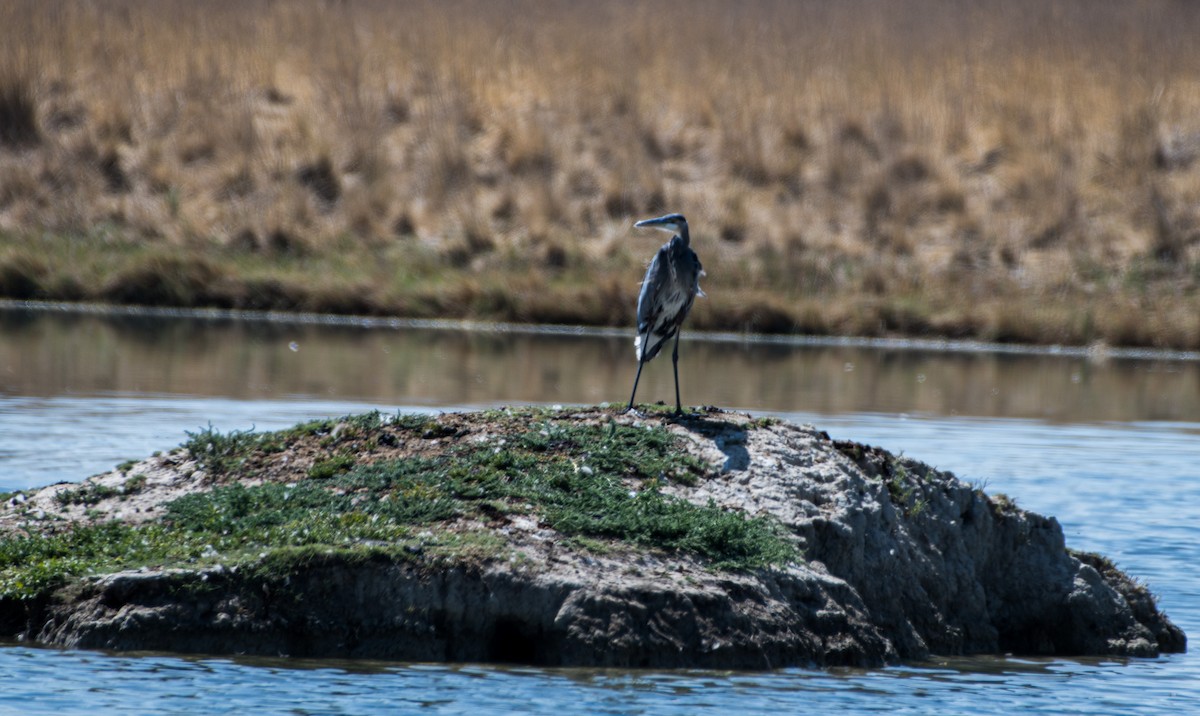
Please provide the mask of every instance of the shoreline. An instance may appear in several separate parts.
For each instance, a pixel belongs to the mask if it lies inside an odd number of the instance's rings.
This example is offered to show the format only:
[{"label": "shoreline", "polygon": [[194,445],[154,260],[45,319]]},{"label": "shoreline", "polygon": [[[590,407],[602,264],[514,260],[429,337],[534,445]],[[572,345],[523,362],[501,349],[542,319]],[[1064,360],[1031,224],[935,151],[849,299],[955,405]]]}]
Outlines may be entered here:
[{"label": "shoreline", "polygon": [[[0,312],[36,312],[111,317],[261,322],[285,325],[320,325],[375,329],[413,329],[540,335],[632,338],[632,328],[526,323],[464,319],[427,319],[303,312],[211,308],[142,306],[83,302],[0,299]],[[762,334],[691,329],[682,334],[682,341],[775,345],[795,347],[843,347],[941,353],[987,353],[1074,358],[1200,362],[1200,351],[1109,346],[1101,344],[1083,346],[999,343],[966,339]]]}]

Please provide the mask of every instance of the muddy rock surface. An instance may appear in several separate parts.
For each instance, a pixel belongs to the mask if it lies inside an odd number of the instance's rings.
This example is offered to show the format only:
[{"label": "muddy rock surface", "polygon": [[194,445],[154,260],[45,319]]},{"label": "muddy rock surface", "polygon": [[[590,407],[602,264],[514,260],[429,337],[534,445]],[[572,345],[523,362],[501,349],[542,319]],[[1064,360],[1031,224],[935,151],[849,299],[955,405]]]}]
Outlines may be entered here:
[{"label": "muddy rock surface", "polygon": [[[434,661],[488,661],[545,665],[761,669],[800,665],[876,665],[942,654],[1114,655],[1144,657],[1186,649],[1186,636],[1160,612],[1151,594],[1100,556],[1070,551],[1057,520],[1020,509],[1003,497],[992,498],[944,471],[861,444],[833,440],[815,428],[714,410],[686,417],[623,415],[609,408],[560,412],[554,420],[666,429],[677,437],[675,445],[707,466],[699,480],[664,482],[660,490],[675,498],[771,519],[797,548],[795,561],[752,569],[722,569],[688,551],[567,540],[535,511],[466,519],[438,528],[486,533],[498,547],[459,558],[429,558],[417,540],[400,551],[315,551],[273,570],[246,558],[82,575],[34,599],[0,599],[0,626],[5,636],[69,647]],[[144,523],[162,519],[166,502],[219,484],[182,449],[121,471],[10,498],[0,515],[0,536],[23,537],[52,515],[58,530],[97,519]],[[395,457],[496,439],[483,413],[439,417],[454,429],[427,430],[421,439],[373,439],[370,449]],[[312,466],[321,452],[309,444],[275,451],[252,477],[231,474],[222,482],[287,480],[283,466]],[[64,500],[56,492],[91,489],[87,505]],[[135,494],[119,494],[131,471],[143,476]]]}]

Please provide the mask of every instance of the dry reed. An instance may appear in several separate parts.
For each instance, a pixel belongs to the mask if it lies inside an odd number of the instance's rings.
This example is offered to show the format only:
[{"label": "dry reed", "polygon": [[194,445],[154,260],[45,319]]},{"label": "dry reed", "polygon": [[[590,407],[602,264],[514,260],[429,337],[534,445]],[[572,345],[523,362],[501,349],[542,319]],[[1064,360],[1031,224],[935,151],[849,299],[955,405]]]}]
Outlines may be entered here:
[{"label": "dry reed", "polygon": [[1170,0],[818,1],[575,3],[541,0],[421,2],[12,1],[0,7],[0,288],[4,295],[623,324],[630,321],[641,266],[658,241],[630,231],[630,220],[669,209],[689,215],[712,299],[697,306],[696,325],[711,328],[832,333],[945,335],[1020,341],[1200,347],[1200,15],[1200,5]]}]

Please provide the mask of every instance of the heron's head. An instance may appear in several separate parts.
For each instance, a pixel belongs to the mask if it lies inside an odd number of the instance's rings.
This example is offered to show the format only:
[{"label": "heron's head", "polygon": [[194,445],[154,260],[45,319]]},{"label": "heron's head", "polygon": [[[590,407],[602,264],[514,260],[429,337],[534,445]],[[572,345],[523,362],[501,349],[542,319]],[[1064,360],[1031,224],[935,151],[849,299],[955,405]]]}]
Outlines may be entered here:
[{"label": "heron's head", "polygon": [[685,218],[682,214],[674,213],[655,218],[640,221],[635,224],[636,227],[647,228],[653,228],[673,234],[678,234],[682,236],[687,236],[687,222]]}]

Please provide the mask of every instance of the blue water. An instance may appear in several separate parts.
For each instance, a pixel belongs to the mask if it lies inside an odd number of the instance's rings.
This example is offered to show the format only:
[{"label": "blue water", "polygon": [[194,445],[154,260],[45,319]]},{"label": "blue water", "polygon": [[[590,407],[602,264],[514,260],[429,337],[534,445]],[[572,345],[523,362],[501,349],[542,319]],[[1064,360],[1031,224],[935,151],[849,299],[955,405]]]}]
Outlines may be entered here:
[{"label": "blue water", "polygon": [[[786,670],[768,673],[631,672],[338,662],[268,661],[64,651],[15,645],[0,648],[0,713],[222,713],[243,712],[311,714],[370,713],[554,713],[687,714],[702,711],[726,712],[811,711],[922,713],[1164,713],[1200,709],[1200,658],[1188,653],[1151,660],[1041,660],[993,658],[950,659],[878,670]],[[1196,462],[1200,425],[1169,423],[1051,424],[1032,420],[867,414],[823,415],[784,413],[787,419],[818,424],[834,436],[874,443],[953,471],[964,479],[1012,496],[1022,507],[1057,516],[1072,547],[1104,553],[1150,586],[1169,615],[1190,635],[1200,632],[1200,490]],[[316,416],[332,416],[379,407],[359,402],[303,401],[247,401],[186,397],[112,395],[31,399],[0,396],[0,450],[5,464],[4,490],[99,472],[122,460],[178,444],[186,431],[211,423],[222,429],[271,429]]]},{"label": "blue water", "polygon": [[[246,663],[225,659],[184,659],[155,656],[110,656],[80,652],[54,652],[14,647],[0,650],[6,685],[0,706],[7,713],[126,713],[149,714],[193,713],[328,714],[528,714],[861,713],[1185,713],[1195,706],[1194,684],[1169,676],[1179,665],[1168,660],[1138,663],[993,660],[864,671],[787,670],[769,673],[648,672],[601,672],[417,665]],[[1154,689],[1131,692],[1127,685],[1132,678]]]},{"label": "blue water", "polygon": [[[0,714],[181,714],[188,713],[331,714],[404,713],[439,714],[551,714],[836,713],[1107,714],[1200,712],[1200,657],[1188,653],[1149,660],[1039,660],[997,657],[946,659],[875,670],[791,669],[767,673],[611,671],[253,659],[68,651],[11,644],[0,647]],[[1104,416],[1126,416],[1124,420],[1050,422],[1022,417],[965,417],[933,413],[781,412],[775,403],[742,406],[817,425],[835,437],[872,443],[946,469],[994,494],[1004,492],[1025,508],[1058,517],[1071,547],[1103,553],[1150,586],[1168,615],[1194,639],[1200,630],[1200,422],[1148,420],[1141,410],[1106,403],[1107,390],[1084,396]],[[362,400],[360,394],[270,395],[247,401],[227,396],[80,389],[79,368],[62,369],[73,385],[58,389],[39,376],[35,391],[6,389],[0,364],[0,490],[21,489],[102,472],[123,461],[173,447],[210,422],[219,429],[275,429],[308,419],[374,409],[430,411],[474,406],[431,405],[427,394],[382,405]],[[1156,414],[1193,414],[1197,396],[1177,389],[1148,391],[1144,377],[1135,395]],[[625,372],[614,371],[611,385],[598,385],[598,393],[621,396],[627,389]],[[1095,366],[1097,376],[1121,385],[1113,371],[1144,371],[1142,367]],[[511,402],[549,402],[547,395],[515,391],[503,398]],[[110,349],[113,371],[126,364],[123,343]],[[922,357],[921,374],[937,375],[938,359]],[[870,361],[859,360],[854,375],[861,380],[885,380],[865,373]],[[15,371],[34,363],[18,355]],[[197,359],[213,362],[207,347]],[[422,375],[416,386],[435,380]],[[905,370],[887,380],[905,379]]]}]

